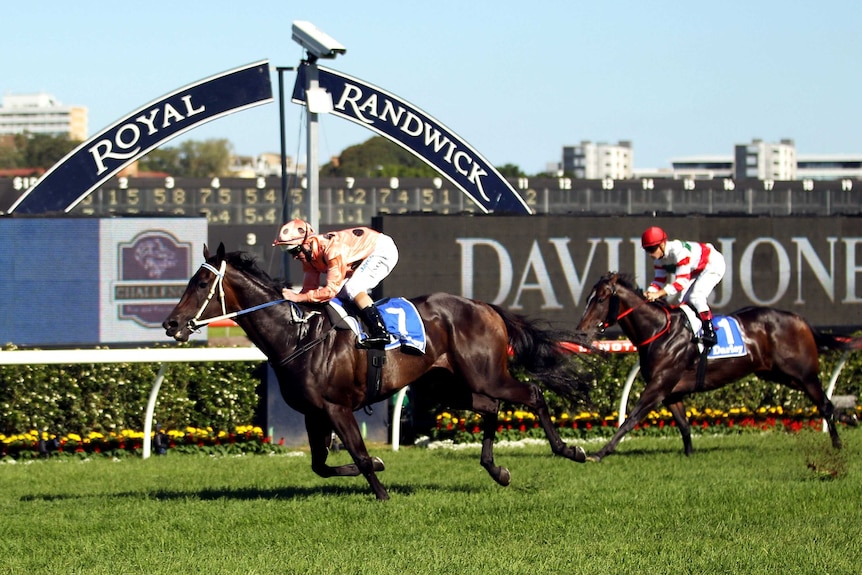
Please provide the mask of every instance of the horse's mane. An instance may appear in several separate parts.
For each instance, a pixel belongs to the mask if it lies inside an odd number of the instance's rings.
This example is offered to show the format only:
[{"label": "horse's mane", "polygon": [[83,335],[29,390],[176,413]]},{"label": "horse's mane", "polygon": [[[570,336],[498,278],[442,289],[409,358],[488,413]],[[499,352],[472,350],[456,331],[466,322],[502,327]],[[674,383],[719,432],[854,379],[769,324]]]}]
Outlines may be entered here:
[{"label": "horse's mane", "polygon": [[272,278],[262,269],[259,266],[254,258],[246,252],[238,251],[226,253],[224,258],[226,262],[234,268],[257,279],[261,283],[270,287],[274,290],[280,293],[283,286],[283,282]]},{"label": "horse's mane", "polygon": [[617,283],[628,289],[629,289],[638,293],[642,293],[641,288],[637,284],[632,274],[620,272],[609,272],[602,278],[609,281],[614,274],[617,278]]},{"label": "horse's mane", "polygon": [[[609,272],[601,279],[609,281],[615,274],[617,284],[634,292],[641,297],[644,297],[644,292],[637,284],[633,274],[618,272]],[[662,298],[653,302],[654,304],[673,309],[678,306],[671,305],[667,300]]]}]

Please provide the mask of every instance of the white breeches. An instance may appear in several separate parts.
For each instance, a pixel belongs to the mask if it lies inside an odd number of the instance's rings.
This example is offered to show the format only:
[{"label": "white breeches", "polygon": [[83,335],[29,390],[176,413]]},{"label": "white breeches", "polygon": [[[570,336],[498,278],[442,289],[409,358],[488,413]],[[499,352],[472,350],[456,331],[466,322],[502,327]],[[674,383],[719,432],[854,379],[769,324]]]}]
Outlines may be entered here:
[{"label": "white breeches", "polygon": [[394,242],[389,236],[381,235],[376,242],[375,250],[365,259],[344,284],[339,293],[340,297],[346,296],[353,301],[358,293],[369,292],[391,273],[398,260],[398,251]]},{"label": "white breeches", "polygon": [[726,267],[725,260],[722,254],[715,250],[709,256],[709,261],[706,266],[699,275],[695,278],[684,292],[680,296],[680,302],[688,302],[699,313],[709,311],[708,298],[715,288],[721,281],[725,273]]}]

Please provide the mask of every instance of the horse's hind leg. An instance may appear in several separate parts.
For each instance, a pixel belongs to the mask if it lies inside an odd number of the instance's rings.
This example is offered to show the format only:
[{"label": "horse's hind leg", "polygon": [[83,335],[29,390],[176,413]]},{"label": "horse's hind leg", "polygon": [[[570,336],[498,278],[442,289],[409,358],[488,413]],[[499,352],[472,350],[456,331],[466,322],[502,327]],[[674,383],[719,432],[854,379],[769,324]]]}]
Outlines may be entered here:
[{"label": "horse's hind leg", "polygon": [[536,414],[545,433],[554,454],[558,455],[577,462],[586,462],[586,454],[581,447],[571,447],[562,440],[552,420],[542,392],[538,385],[531,383],[523,383],[507,375],[508,379],[499,391],[497,399],[509,401],[527,406],[532,412]]},{"label": "horse's hind leg", "polygon": [[682,401],[678,401],[670,403],[666,401],[665,404],[671,413],[681,434],[684,448],[684,454],[687,456],[691,455],[693,451],[691,436],[691,427],[687,417],[685,409]]},{"label": "horse's hind leg", "polygon": [[820,415],[826,422],[833,448],[838,449],[842,449],[842,443],[838,434],[835,422],[834,406],[823,390],[819,377],[816,374],[810,377],[808,381],[803,382],[802,389],[815,405]]},{"label": "horse's hind leg", "polygon": [[531,402],[527,403],[538,417],[541,425],[551,446],[553,453],[571,460],[581,463],[586,461],[586,453],[580,446],[572,447],[565,443],[560,436],[558,431],[552,420],[545,400],[541,389],[535,384],[529,384],[531,396]]},{"label": "horse's hind leg", "polygon": [[[332,435],[332,427],[325,415],[307,415],[305,421],[311,455],[311,468],[318,475],[325,478],[337,476],[358,476],[361,472],[355,463],[336,466],[327,465],[326,462],[329,452]],[[383,461],[376,457],[372,459],[374,466],[374,471],[384,471]]]},{"label": "horse's hind leg", "polygon": [[505,486],[510,485],[511,475],[507,468],[495,465],[493,449],[498,421],[499,402],[486,397],[473,394],[473,410],[482,415],[483,440],[480,461],[481,465],[498,484]]},{"label": "horse's hind leg", "polygon": [[829,430],[829,437],[832,441],[832,447],[836,449],[841,449],[841,439],[838,435],[838,430],[835,426],[835,408],[823,390],[823,386],[820,382],[820,377],[817,371],[818,365],[816,361],[811,365],[806,365],[807,376],[801,377],[795,381],[801,382],[800,388],[816,407],[821,416],[826,422],[826,426]]}]

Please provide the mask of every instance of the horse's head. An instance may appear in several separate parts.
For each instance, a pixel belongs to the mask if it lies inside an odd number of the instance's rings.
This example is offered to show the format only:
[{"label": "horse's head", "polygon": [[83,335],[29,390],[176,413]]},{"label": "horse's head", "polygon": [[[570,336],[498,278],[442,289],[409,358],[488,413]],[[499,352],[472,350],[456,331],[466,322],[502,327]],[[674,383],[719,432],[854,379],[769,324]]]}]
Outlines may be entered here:
[{"label": "horse's head", "polygon": [[590,333],[601,332],[616,322],[619,302],[616,297],[618,274],[614,272],[608,272],[595,284],[586,300],[586,305],[581,319],[577,327],[578,330]]},{"label": "horse's head", "polygon": [[212,317],[224,312],[224,289],[223,282],[227,265],[225,258],[225,247],[221,242],[215,255],[211,255],[205,244],[204,253],[205,262],[189,281],[186,288],[179,302],[162,325],[165,329],[167,337],[172,337],[178,341],[187,341],[196,327],[194,322],[204,317]]}]

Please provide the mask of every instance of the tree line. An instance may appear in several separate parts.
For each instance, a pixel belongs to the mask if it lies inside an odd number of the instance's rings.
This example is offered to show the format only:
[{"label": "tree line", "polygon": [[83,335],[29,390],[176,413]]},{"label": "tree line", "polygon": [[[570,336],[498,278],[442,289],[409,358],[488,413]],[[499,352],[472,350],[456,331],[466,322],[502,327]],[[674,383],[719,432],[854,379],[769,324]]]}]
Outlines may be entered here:
[{"label": "tree line", "polygon": [[[438,175],[437,171],[406,150],[380,136],[375,136],[364,142],[347,148],[338,156],[320,168],[320,175],[327,177],[361,176],[370,177],[433,177]],[[151,151],[138,161],[138,171],[163,173],[178,177],[206,178],[231,176],[231,165],[235,150],[228,139],[209,139],[205,140],[187,140],[175,146],[165,146]],[[64,135],[59,136],[23,133],[0,138],[0,169],[24,168],[44,171],[50,168],[80,144]],[[504,177],[517,177],[526,175],[514,163],[496,167]]]}]

